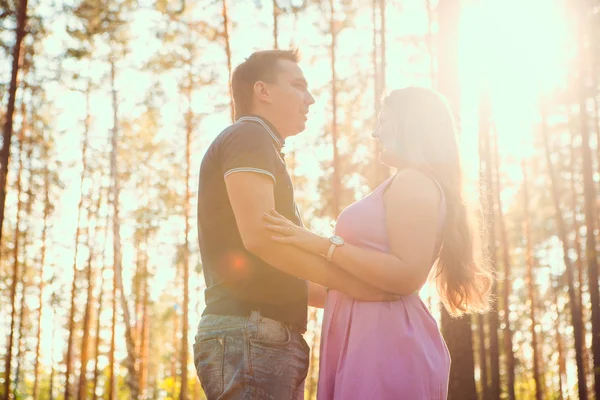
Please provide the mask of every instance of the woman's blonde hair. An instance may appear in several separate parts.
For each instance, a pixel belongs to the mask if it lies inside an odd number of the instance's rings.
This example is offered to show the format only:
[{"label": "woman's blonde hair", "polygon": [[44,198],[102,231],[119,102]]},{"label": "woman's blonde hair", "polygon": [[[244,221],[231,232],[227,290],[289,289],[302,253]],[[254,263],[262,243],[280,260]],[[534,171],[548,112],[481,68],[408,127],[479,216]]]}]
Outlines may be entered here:
[{"label": "woman's blonde hair", "polygon": [[437,180],[442,188],[446,201],[446,215],[442,235],[442,245],[439,256],[433,271],[438,292],[447,311],[453,316],[459,316],[465,313],[482,312],[489,308],[489,298],[493,277],[488,260],[483,253],[479,228],[482,224],[481,218],[473,218],[473,211],[464,200],[463,191],[463,180],[456,132],[456,125],[449,106],[443,96],[432,90],[419,87],[408,87],[391,92],[384,101],[384,110],[388,110],[397,125],[397,155],[402,163],[424,170]]}]

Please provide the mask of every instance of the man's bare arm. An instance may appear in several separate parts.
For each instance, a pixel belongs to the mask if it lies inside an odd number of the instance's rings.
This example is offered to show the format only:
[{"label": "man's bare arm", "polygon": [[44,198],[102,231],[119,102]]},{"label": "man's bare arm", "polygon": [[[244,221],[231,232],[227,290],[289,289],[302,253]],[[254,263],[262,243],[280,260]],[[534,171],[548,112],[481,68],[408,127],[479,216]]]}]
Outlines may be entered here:
[{"label": "man's bare arm", "polygon": [[263,218],[264,214],[275,207],[274,200],[274,182],[269,176],[252,172],[239,172],[228,175],[225,179],[228,194],[243,243],[246,249],[267,263],[280,270],[291,275],[331,288],[344,292],[359,300],[374,301],[391,300],[392,298],[377,288],[360,280],[342,269],[328,262],[322,257],[314,255],[292,246],[275,242],[271,238],[271,232],[266,229]]}]

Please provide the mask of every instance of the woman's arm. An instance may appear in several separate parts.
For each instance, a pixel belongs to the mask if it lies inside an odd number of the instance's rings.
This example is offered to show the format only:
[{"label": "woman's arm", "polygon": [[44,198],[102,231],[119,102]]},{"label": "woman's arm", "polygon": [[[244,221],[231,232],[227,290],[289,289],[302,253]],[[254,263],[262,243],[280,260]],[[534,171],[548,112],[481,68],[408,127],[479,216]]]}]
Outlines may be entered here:
[{"label": "woman's arm", "polygon": [[390,254],[367,250],[347,244],[337,248],[334,252],[332,262],[361,279],[385,290],[404,295],[412,294],[424,284],[430,271],[439,222],[439,206],[441,199],[438,187],[427,175],[415,170],[406,170],[399,173],[384,194],[384,202],[386,210],[386,223],[390,244]]},{"label": "woman's arm", "polygon": [[[386,211],[386,223],[390,244],[390,253],[367,250],[347,243],[335,249],[332,258],[332,262],[358,278],[383,290],[402,295],[412,294],[421,287],[426,280],[430,270],[438,227],[440,195],[437,185],[427,176],[417,170],[407,170],[399,173],[385,193],[384,200]],[[330,245],[328,239],[303,231],[286,232],[285,228],[277,230],[271,226],[272,230],[284,236],[277,236],[272,239],[297,245],[316,254],[326,254]]]}]

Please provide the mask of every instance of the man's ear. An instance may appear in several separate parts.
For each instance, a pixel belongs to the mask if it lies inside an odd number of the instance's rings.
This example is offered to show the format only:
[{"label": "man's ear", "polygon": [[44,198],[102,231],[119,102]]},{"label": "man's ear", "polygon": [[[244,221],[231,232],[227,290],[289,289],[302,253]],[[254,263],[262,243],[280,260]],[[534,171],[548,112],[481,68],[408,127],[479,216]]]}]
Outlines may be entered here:
[{"label": "man's ear", "polygon": [[270,103],[273,101],[270,97],[269,87],[268,86],[265,82],[261,81],[256,81],[253,88],[254,90],[254,96],[255,94],[257,100],[261,102]]}]

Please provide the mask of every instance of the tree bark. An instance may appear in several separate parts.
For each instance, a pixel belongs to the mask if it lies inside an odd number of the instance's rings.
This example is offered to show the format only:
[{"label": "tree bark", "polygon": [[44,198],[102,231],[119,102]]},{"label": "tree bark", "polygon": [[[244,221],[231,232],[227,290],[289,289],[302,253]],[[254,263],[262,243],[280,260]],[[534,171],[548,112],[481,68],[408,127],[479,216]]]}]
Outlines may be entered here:
[{"label": "tree bark", "polygon": [[20,142],[16,183],[17,207],[16,211],[15,236],[13,250],[13,271],[10,289],[10,296],[11,310],[9,336],[6,355],[4,373],[5,380],[4,383],[4,392],[7,398],[10,398],[11,379],[12,353],[15,335],[16,305],[16,297],[18,281],[22,278],[20,271],[19,255],[21,234],[20,229],[21,212],[23,205],[21,198],[22,185],[22,181],[21,177],[23,168],[23,132],[21,132]]},{"label": "tree bark", "polygon": [[332,168],[333,166],[333,180],[332,207],[331,211],[334,217],[337,217],[340,213],[341,180],[340,176],[338,146],[337,95],[336,53],[337,35],[337,22],[335,19],[335,13],[334,0],[329,1],[330,10],[329,27],[331,36],[330,51],[330,65],[332,78],[331,85],[332,109],[332,122],[331,129],[333,153]]},{"label": "tree bark", "polygon": [[187,400],[188,396],[188,376],[187,371],[189,346],[188,342],[189,318],[189,261],[190,254],[189,245],[190,224],[189,222],[190,216],[190,205],[191,201],[190,182],[191,154],[193,123],[193,116],[191,107],[192,87],[193,81],[191,65],[188,70],[188,81],[186,90],[186,94],[188,101],[188,107],[185,118],[186,127],[185,170],[185,188],[184,211],[184,237],[183,260],[183,310],[182,333],[181,364],[181,383],[180,400]]},{"label": "tree bark", "polygon": [[135,399],[138,398],[139,392],[136,366],[135,345],[132,334],[132,329],[129,308],[126,296],[123,289],[122,276],[122,258],[120,236],[120,224],[119,207],[120,183],[117,161],[119,128],[117,91],[115,86],[116,76],[115,60],[110,59],[111,75],[111,83],[113,118],[112,140],[111,163],[111,173],[113,181],[112,195],[113,215],[113,248],[116,284],[117,284],[120,300],[125,328],[125,340],[127,352],[125,363],[128,371],[127,384],[130,390],[131,397]]},{"label": "tree bark", "polygon": [[525,252],[527,271],[527,278],[526,278],[528,290],[529,314],[531,322],[531,327],[530,331],[532,340],[531,344],[533,353],[533,376],[535,384],[535,396],[536,400],[542,400],[543,396],[543,385],[539,364],[540,356],[538,348],[538,336],[536,330],[537,323],[535,309],[535,297],[534,292],[535,288],[533,275],[534,263],[531,235],[531,219],[529,213],[529,207],[528,178],[524,160],[522,164],[523,176],[523,191],[524,213],[523,229],[526,246]]},{"label": "tree bark", "polygon": [[[0,151],[0,249],[2,242],[2,230],[5,212],[7,177],[10,158],[10,151],[13,129],[13,121],[18,83],[19,65],[22,42],[26,34],[27,12],[27,0],[20,0],[17,12],[17,23],[15,33],[15,43],[12,54],[12,63],[11,78],[8,92],[9,94],[6,115],[6,120],[3,129],[3,145]],[[6,384],[9,380],[8,378],[5,383],[5,387],[9,387],[10,383]]]},{"label": "tree bark", "polygon": [[[581,15],[579,23],[579,72],[578,77],[579,99],[579,108],[581,139],[584,199],[584,209],[586,229],[586,256],[588,268],[588,288],[590,295],[592,335],[592,347],[595,397],[600,399],[600,298],[598,278],[598,265],[595,233],[596,217],[596,188],[594,183],[589,131],[586,89],[586,76],[584,51],[585,30],[585,16]],[[583,0],[580,6],[583,15]]]},{"label": "tree bark", "polygon": [[[471,316],[467,315],[460,318],[451,318],[444,308],[442,309],[441,328],[449,350],[452,360],[449,385],[449,400],[476,400],[477,396],[474,374],[473,338],[471,324]],[[460,3],[456,0],[440,0],[438,4],[439,28],[437,49],[438,69],[438,90],[446,96],[454,114],[458,118],[460,114],[460,92],[458,66],[458,31],[460,12]]]},{"label": "tree bark", "polygon": [[[81,355],[80,359],[81,363],[78,390],[78,400],[86,400],[88,392],[87,381],[87,372],[89,341],[89,335],[91,327],[91,322],[93,295],[93,270],[92,265],[95,252],[93,246],[92,239],[95,235],[97,222],[99,218],[98,214],[101,204],[102,197],[100,188],[97,201],[94,210],[94,219],[95,223],[93,227],[88,226],[88,234],[87,247],[89,248],[86,272],[87,290],[86,299],[87,299],[84,313],[83,326],[83,332],[81,346]],[[88,222],[92,219],[88,217]]]},{"label": "tree bark", "polygon": [[230,45],[229,24],[229,20],[227,0],[222,0],[222,7],[223,29],[223,35],[225,42],[225,49],[227,60],[227,65],[229,80],[228,85],[229,89],[230,105],[230,113],[231,121],[234,122],[235,120],[235,112],[231,84],[230,82],[232,74],[232,58]]},{"label": "tree bark", "polygon": [[71,299],[69,317],[69,333],[67,345],[66,361],[65,388],[65,393],[64,400],[68,400],[73,395],[70,381],[72,370],[73,346],[75,331],[76,297],[78,289],[77,284],[78,275],[77,262],[81,229],[81,217],[85,196],[83,192],[84,183],[88,173],[87,166],[87,152],[89,136],[90,122],[90,112],[89,97],[86,93],[86,115],[84,127],[84,134],[82,148],[82,170],[80,178],[79,187],[80,198],[78,203],[77,214],[77,224],[75,234],[75,238],[73,264],[73,279],[71,289]]},{"label": "tree bark", "polygon": [[506,387],[508,396],[508,400],[515,400],[515,362],[514,353],[512,347],[512,333],[510,321],[510,303],[509,301],[511,289],[511,275],[509,247],[500,193],[500,160],[499,160],[497,135],[494,135],[495,141],[494,151],[495,171],[496,175],[494,192],[498,209],[498,217],[500,237],[502,246],[502,258],[504,266],[502,301],[504,312],[504,318],[503,344],[506,363],[506,372],[507,380]]},{"label": "tree bark", "polygon": [[[37,327],[36,344],[36,351],[34,369],[33,399],[38,400],[39,396],[39,362],[41,346],[41,342],[42,328],[41,324],[43,313],[43,295],[45,284],[43,276],[46,259],[46,248],[48,225],[48,221],[50,208],[49,187],[50,186],[49,169],[45,167],[44,172],[44,206],[43,223],[41,243],[42,243],[39,276],[39,291],[38,302],[39,306]],[[44,154],[47,154],[48,150],[46,147]]]},{"label": "tree bark", "polygon": [[[491,107],[489,95],[485,93],[481,101],[480,120],[480,130],[483,137],[483,151],[485,170],[485,199],[485,212],[487,224],[487,233],[488,241],[487,250],[493,270],[497,270],[496,228],[495,224],[494,201],[493,166],[491,143],[491,133],[492,127],[491,120]],[[489,398],[493,400],[500,400],[500,370],[499,347],[498,331],[499,327],[499,320],[497,304],[493,303],[488,313],[489,329],[489,345],[490,375]],[[492,298],[498,298],[498,292],[497,281],[494,280],[492,288]]]},{"label": "tree bark", "polygon": [[[108,239],[108,232],[110,220],[109,219],[110,215],[107,211],[103,228],[103,233],[102,250],[103,254],[101,272],[100,270],[101,279],[99,287],[98,300],[98,305],[96,313],[97,317],[97,322],[95,334],[94,353],[95,360],[94,361],[94,373],[92,387],[92,397],[94,400],[98,397],[96,396],[97,388],[98,378],[100,374],[98,362],[100,343],[101,320],[100,318],[103,305],[104,285],[104,274],[107,267],[106,251]],[[112,342],[111,344],[111,358],[113,351]],[[113,326],[113,332],[114,330],[114,324]]]},{"label": "tree bark", "polygon": [[278,24],[279,8],[277,2],[277,0],[273,0],[273,46],[274,50],[279,48],[278,43]]}]

